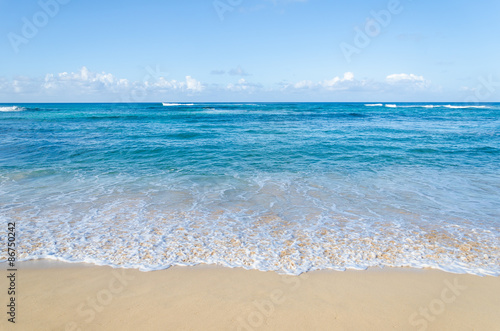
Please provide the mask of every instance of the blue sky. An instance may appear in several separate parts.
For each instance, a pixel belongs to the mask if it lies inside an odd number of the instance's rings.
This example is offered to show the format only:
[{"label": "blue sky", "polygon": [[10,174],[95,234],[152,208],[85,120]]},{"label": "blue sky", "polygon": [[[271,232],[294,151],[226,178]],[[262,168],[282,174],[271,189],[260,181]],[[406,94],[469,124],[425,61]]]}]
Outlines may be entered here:
[{"label": "blue sky", "polygon": [[484,102],[500,101],[500,2],[496,0],[481,1],[449,0],[437,1],[415,0],[366,1],[300,0],[162,0],[136,1],[56,0],[24,1],[0,0],[0,102],[102,102],[195,101],[428,101]]}]

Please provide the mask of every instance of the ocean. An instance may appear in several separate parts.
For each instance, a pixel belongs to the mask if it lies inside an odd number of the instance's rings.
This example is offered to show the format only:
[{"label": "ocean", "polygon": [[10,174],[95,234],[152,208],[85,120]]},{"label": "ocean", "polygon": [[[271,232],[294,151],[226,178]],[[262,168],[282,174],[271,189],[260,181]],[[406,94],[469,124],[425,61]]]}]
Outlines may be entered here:
[{"label": "ocean", "polygon": [[[44,258],[139,269],[145,271],[161,269],[176,265],[212,264],[297,274],[311,270],[359,268],[379,266],[433,268],[451,272],[484,275],[500,275],[500,103],[469,105],[451,103],[203,103],[181,104],[142,103],[138,104],[1,104],[0,112],[0,235],[5,238],[8,222],[15,222],[19,259],[28,260]],[[1,249],[0,261],[8,260],[7,249]]]}]

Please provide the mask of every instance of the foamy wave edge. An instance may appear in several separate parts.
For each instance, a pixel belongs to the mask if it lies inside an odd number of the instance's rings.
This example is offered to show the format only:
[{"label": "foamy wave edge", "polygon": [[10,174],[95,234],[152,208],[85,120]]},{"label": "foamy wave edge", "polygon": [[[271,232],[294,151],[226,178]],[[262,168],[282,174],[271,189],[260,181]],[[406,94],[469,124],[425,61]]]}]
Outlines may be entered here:
[{"label": "foamy wave edge", "polygon": [[195,104],[191,103],[184,103],[186,104],[178,103],[162,103],[164,107],[165,106],[192,106]]},{"label": "foamy wave edge", "polygon": [[[272,271],[279,274],[297,276],[307,272],[326,270],[340,271],[353,270],[365,270],[376,267],[383,268],[402,268],[425,269],[430,269],[443,271],[448,273],[459,274],[467,274],[479,276],[492,276],[496,277],[500,276],[500,270],[489,270],[481,268],[469,268],[465,264],[457,263],[457,265],[445,266],[430,261],[418,263],[392,264],[371,264],[363,265],[351,264],[344,266],[331,266],[324,268],[314,267],[299,269],[294,272],[286,271],[282,269],[264,268],[254,267],[242,264],[234,263],[235,264],[217,262],[203,261],[192,263],[176,263],[153,267],[148,267],[137,264],[121,264],[119,265],[96,259],[89,258],[83,259],[70,259],[59,257],[52,255],[42,255],[40,256],[33,256],[18,260],[18,262],[24,262],[42,260],[51,260],[66,263],[77,264],[79,263],[92,264],[96,266],[105,266],[117,269],[133,269],[145,272],[165,270],[171,267],[180,266],[184,267],[189,266],[207,265],[231,268],[242,268],[246,270],[256,270],[264,272]],[[8,260],[0,260],[0,263],[4,263]]]},{"label": "foamy wave edge", "polygon": [[491,107],[484,105],[431,105],[433,104],[427,105],[409,105],[387,104],[384,105],[380,104],[365,104],[365,106],[384,106],[390,108],[438,108],[459,109],[490,109]]},{"label": "foamy wave edge", "polygon": [[26,108],[17,106],[0,106],[0,112],[17,112],[26,110]]}]

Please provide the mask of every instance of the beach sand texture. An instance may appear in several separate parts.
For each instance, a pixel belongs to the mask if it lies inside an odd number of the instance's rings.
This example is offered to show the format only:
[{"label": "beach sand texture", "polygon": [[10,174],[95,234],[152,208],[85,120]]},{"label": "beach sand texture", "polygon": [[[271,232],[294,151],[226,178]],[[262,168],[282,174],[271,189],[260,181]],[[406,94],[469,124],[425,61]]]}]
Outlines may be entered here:
[{"label": "beach sand texture", "polygon": [[[500,278],[448,273],[436,270],[421,270],[405,268],[373,268],[368,270],[326,271],[311,272],[297,276],[287,276],[269,272],[208,266],[186,267],[173,267],[162,271],[142,272],[131,269],[118,269],[81,264],[67,264],[49,261],[21,262],[18,274],[18,287],[16,324],[8,323],[5,315],[0,322],[1,330],[393,330],[498,330],[500,326]],[[7,301],[6,293],[2,293],[2,303]]]}]

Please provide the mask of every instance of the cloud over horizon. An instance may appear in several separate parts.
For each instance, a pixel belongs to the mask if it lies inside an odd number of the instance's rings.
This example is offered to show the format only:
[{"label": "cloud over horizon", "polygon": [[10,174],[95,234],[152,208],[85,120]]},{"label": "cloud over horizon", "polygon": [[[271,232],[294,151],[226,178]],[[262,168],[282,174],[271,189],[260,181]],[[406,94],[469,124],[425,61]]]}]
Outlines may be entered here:
[{"label": "cloud over horizon", "polygon": [[10,81],[4,78],[0,78],[0,96],[4,102],[11,102],[11,97],[16,96],[26,98],[35,102],[39,100],[56,100],[60,99],[78,101],[82,99],[98,101],[102,100],[134,101],[130,96],[141,95],[142,99],[135,101],[140,102],[153,99],[172,98],[191,100],[196,100],[201,97],[213,99],[217,95],[220,101],[231,99],[231,95],[240,96],[248,95],[259,96],[288,96],[296,97],[323,96],[322,100],[330,98],[335,101],[336,97],[349,95],[354,96],[374,95],[382,97],[386,93],[388,98],[396,93],[414,93],[431,90],[432,83],[421,75],[402,73],[386,75],[385,80],[379,81],[371,79],[357,79],[353,72],[346,72],[342,75],[336,76],[318,81],[304,80],[293,82],[277,83],[272,86],[267,86],[255,81],[249,81],[241,76],[247,75],[241,67],[237,67],[233,75],[242,77],[235,81],[224,84],[218,84],[211,82],[203,82],[189,75],[180,80],[174,79],[168,79],[162,75],[155,77],[149,76],[141,81],[133,81],[126,78],[119,78],[111,73],[103,72],[94,72],[83,66],[80,70],[73,72],[48,73],[42,78],[18,77]]}]

